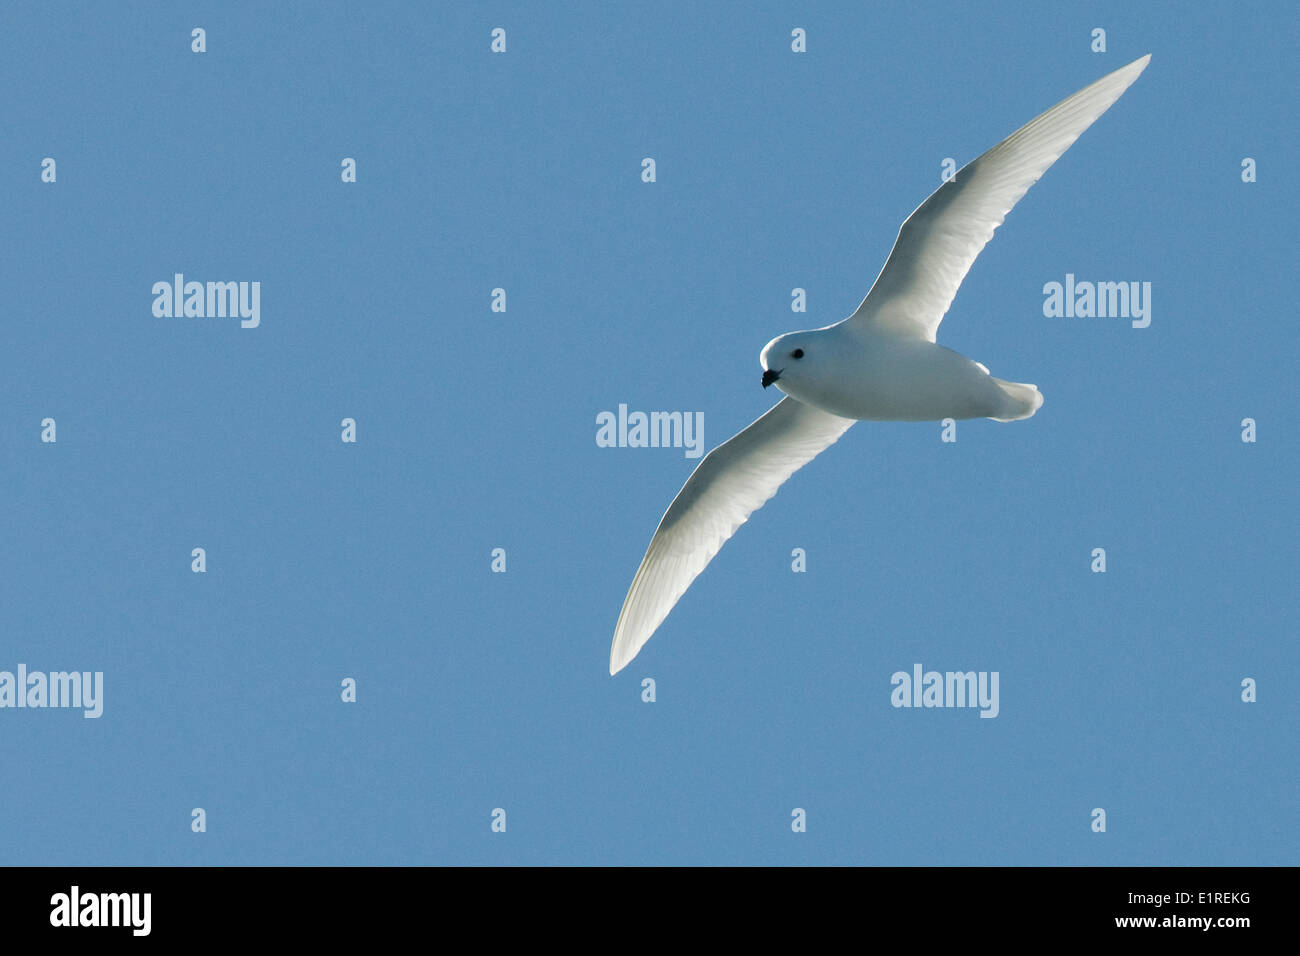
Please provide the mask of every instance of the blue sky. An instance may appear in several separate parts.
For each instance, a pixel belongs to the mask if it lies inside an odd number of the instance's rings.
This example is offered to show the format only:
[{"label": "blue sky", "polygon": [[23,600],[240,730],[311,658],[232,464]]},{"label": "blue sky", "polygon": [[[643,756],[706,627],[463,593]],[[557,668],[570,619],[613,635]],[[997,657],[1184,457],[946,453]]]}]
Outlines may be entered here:
[{"label": "blue sky", "polygon": [[[1268,2],[1227,14],[1180,4],[352,4],[28,5],[9,10],[0,52],[6,98],[6,243],[0,669],[103,671],[103,717],[56,709],[0,709],[4,864],[1297,864],[1298,818],[1294,366],[1296,13]],[[963,164],[1063,97],[1149,51],[1151,67],[1019,203],[963,283],[938,340],[1046,396],[1028,422],[964,421],[946,444],[938,424],[862,423],[792,479],[724,548],[625,672],[607,675],[609,643],[624,595],[659,517],[696,464],[679,448],[598,448],[595,416],[609,409],[702,411],[707,448],[745,427],[776,399],[759,387],[758,351],[778,333],[833,323],[853,311],[886,257],[900,222],[937,185],[944,158]],[[891,707],[892,673],[924,669],[999,672],[1000,712]],[[260,320],[155,317],[151,287],[179,272],[191,280],[260,282]],[[1151,282],[1151,322],[1043,316],[1044,284],[1078,280]],[[791,313],[791,289],[806,289],[807,314]],[[507,52],[490,52],[492,28],[506,29]],[[357,182],[340,182],[343,157],[356,159]],[[206,53],[191,53],[192,28],[206,29]],[[807,53],[791,52],[793,28],[807,30]]]}]

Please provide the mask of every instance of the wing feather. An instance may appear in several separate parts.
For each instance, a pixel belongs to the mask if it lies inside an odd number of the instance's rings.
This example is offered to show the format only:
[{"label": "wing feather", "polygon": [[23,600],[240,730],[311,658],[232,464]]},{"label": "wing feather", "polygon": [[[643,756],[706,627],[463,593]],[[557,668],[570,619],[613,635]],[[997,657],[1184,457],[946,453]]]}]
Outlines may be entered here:
[{"label": "wing feather", "polygon": [[662,518],[631,585],[619,617],[611,647],[610,674],[615,674],[634,658],[687,589],[742,523],[769,499],[792,474],[834,442],[855,422],[786,397],[745,429],[711,451],[697,467]]},{"label": "wing feather", "polygon": [[1035,118],[963,168],[922,203],[903,224],[893,248],[879,276],[855,313],[846,320],[871,330],[935,340],[939,326],[967,272],[1012,207],[1093,122],[1101,116],[1137,78],[1151,59],[1149,54],[1096,81]]}]

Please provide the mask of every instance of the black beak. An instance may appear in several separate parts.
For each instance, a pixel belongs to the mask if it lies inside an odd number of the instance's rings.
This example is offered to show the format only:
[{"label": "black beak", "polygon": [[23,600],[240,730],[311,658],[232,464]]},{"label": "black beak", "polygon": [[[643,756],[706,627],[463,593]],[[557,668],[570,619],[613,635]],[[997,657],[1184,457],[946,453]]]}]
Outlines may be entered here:
[{"label": "black beak", "polygon": [[761,381],[764,388],[766,388],[778,380],[780,376],[780,371],[778,370],[769,369],[764,371]]}]

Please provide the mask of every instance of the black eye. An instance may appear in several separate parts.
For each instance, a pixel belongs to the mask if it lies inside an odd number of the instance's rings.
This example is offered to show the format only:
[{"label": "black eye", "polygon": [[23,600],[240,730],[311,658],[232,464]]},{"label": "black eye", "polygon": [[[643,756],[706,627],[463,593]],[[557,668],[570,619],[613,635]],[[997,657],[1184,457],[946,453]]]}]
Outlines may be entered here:
[{"label": "black eye", "polygon": [[804,352],[801,348],[797,348],[792,351],[791,355],[794,359],[798,359],[803,358]]}]

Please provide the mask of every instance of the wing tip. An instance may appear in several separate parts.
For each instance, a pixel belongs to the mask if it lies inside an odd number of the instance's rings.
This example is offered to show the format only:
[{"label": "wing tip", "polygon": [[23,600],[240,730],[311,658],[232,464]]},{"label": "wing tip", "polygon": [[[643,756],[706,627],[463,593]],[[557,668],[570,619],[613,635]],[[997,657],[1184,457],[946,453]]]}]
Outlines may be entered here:
[{"label": "wing tip", "polygon": [[616,675],[628,666],[636,655],[634,654],[624,659],[619,659],[612,651],[609,666],[609,673],[611,677]]},{"label": "wing tip", "polygon": [[1134,79],[1144,71],[1151,59],[1152,54],[1148,53],[1143,56],[1136,59],[1115,72],[1132,72]]},{"label": "wing tip", "polygon": [[614,676],[626,667],[637,655],[639,647],[628,653],[628,645],[623,631],[621,614],[619,625],[616,629],[611,645],[609,663],[609,676]]}]

